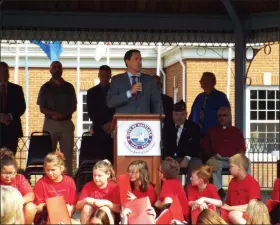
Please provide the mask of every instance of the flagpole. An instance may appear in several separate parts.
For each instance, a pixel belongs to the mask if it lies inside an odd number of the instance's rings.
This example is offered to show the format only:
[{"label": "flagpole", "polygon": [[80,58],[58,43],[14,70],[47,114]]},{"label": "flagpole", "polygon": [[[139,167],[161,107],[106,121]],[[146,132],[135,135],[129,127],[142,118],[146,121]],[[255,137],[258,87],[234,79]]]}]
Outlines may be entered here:
[{"label": "flagpole", "polygon": [[26,123],[26,128],[25,135],[28,136],[29,134],[29,80],[28,63],[28,44],[26,41],[25,46],[25,90],[26,106],[27,106],[26,109],[25,113]]},{"label": "flagpole", "polygon": [[[77,96],[81,95],[80,94],[80,43],[78,40],[77,45],[77,74],[76,78],[77,88]],[[82,112],[80,112],[82,102],[78,101],[77,114],[77,122],[76,122],[78,130],[78,136],[81,131],[82,131],[82,126],[80,129],[80,124],[82,124],[78,122],[81,121],[80,117],[82,116]],[[76,152],[76,161],[77,169],[79,166],[79,154],[80,153]],[[77,149],[77,150],[80,149],[79,145]]]}]

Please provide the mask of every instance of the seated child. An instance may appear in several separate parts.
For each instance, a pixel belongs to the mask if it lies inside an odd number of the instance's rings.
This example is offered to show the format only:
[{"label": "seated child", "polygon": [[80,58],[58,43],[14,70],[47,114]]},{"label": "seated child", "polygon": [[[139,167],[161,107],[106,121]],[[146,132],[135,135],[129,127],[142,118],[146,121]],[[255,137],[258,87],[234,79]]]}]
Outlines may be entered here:
[{"label": "seated child", "polygon": [[170,157],[165,158],[161,163],[161,165],[159,171],[159,176],[163,183],[159,198],[155,204],[157,208],[162,210],[166,205],[171,204],[173,200],[171,199],[176,195],[177,195],[181,205],[185,219],[186,221],[190,221],[189,218],[189,211],[188,200],[184,190],[178,178],[180,167],[179,163],[171,157]]},{"label": "seated child", "polygon": [[128,167],[128,174],[130,178],[132,189],[132,193],[128,192],[128,198],[129,200],[133,200],[137,198],[149,197],[152,206],[156,202],[157,198],[157,195],[155,190],[149,179],[149,174],[148,167],[145,161],[140,160],[136,160],[131,163]]},{"label": "seated child", "polygon": [[251,200],[250,199],[246,212],[246,220],[247,220],[246,224],[260,224],[267,225],[271,224],[270,219],[269,213],[267,208],[265,204],[262,202],[255,199]]},{"label": "seated child", "polygon": [[107,160],[103,160],[96,163],[93,168],[93,181],[88,182],[83,188],[80,196],[76,206],[78,210],[81,210],[81,224],[92,224],[94,223],[93,219],[95,211],[101,207],[106,206],[113,212],[120,213],[120,199],[118,186],[111,178],[115,179],[115,174],[112,167],[111,163]]},{"label": "seated child", "polygon": [[[35,201],[39,215],[37,215],[37,219],[39,216],[45,209],[47,199],[58,196],[63,196],[66,203],[70,218],[74,214],[75,210],[75,206],[77,201],[77,197],[76,186],[74,180],[70,177],[64,174],[65,167],[64,164],[64,157],[63,153],[59,152],[54,152],[47,155],[44,160],[44,169],[46,173],[43,177],[39,179],[34,188],[35,197]],[[48,220],[48,217],[43,219]]]},{"label": "seated child", "polygon": [[7,185],[11,186],[15,188],[20,192],[23,197],[24,205],[23,209],[25,222],[27,224],[32,224],[35,217],[37,211],[36,206],[33,202],[35,197],[33,190],[31,186],[24,176],[20,174],[17,174],[17,164],[15,159],[13,156],[5,155],[1,158],[1,179],[0,183],[2,187],[2,185]]},{"label": "seated child", "polygon": [[191,207],[192,211],[192,220],[194,224],[196,220],[196,219],[200,212],[201,211],[208,208],[209,205],[209,209],[216,209],[216,207],[220,207],[222,206],[222,202],[218,193],[217,189],[213,184],[209,183],[209,181],[212,175],[212,168],[206,165],[203,165],[193,169],[191,179],[190,177],[191,183],[191,184],[187,186],[187,189],[189,205]]},{"label": "seated child", "polygon": [[248,174],[249,160],[243,153],[239,153],[229,158],[230,168],[230,172],[233,177],[230,182],[228,187],[228,191],[227,198],[224,205],[222,206],[221,213],[222,217],[226,220],[234,224],[246,224],[246,218],[245,214],[249,201],[253,199],[259,200],[261,199],[260,190],[260,185],[252,176]]}]

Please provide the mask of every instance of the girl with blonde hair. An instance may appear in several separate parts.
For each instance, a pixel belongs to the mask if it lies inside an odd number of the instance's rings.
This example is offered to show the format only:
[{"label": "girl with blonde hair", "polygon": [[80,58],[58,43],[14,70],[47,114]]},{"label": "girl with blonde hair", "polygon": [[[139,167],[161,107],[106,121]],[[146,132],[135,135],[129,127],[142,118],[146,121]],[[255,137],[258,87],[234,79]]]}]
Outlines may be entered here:
[{"label": "girl with blonde hair", "polygon": [[201,211],[197,219],[197,223],[198,225],[202,225],[219,224],[228,224],[214,211],[209,209],[205,209]]},{"label": "girl with blonde hair", "polygon": [[249,202],[246,212],[246,217],[247,223],[245,224],[258,224],[267,225],[271,224],[269,213],[267,208],[265,204],[261,201],[259,201],[254,199]]},{"label": "girl with blonde hair", "polygon": [[24,217],[22,207],[23,209],[23,202],[24,204],[23,198],[19,191],[11,186],[2,186],[1,184],[1,215],[0,224],[23,224],[24,222]]},{"label": "girl with blonde hair", "polygon": [[[50,153],[45,157],[44,162],[44,168],[46,175],[39,179],[34,188],[35,198],[35,203],[37,206],[38,213],[41,213],[45,211],[46,203],[46,199],[58,196],[63,196],[66,203],[70,218],[74,214],[75,210],[75,206],[77,201],[77,197],[76,186],[74,181],[71,177],[64,174],[65,168],[64,163],[65,159],[63,153],[57,151]],[[49,218],[43,218],[46,220]],[[39,217],[37,214],[37,218]]]},{"label": "girl with blonde hair", "polygon": [[115,178],[115,173],[109,160],[101,160],[96,163],[93,168],[93,180],[84,185],[80,195],[79,200],[77,203],[76,208],[81,211],[81,224],[92,224],[96,222],[93,219],[96,211],[101,207],[107,206],[112,212],[119,213],[120,211],[120,199],[118,185],[114,182]]}]

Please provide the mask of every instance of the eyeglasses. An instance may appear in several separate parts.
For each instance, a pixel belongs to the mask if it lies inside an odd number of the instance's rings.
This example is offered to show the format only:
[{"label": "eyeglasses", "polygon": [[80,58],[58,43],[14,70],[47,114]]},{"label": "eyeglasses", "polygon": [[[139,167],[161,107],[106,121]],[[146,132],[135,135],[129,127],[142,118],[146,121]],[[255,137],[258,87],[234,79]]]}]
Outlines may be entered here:
[{"label": "eyeglasses", "polygon": [[218,114],[218,117],[224,117],[228,116],[228,114]]},{"label": "eyeglasses", "polygon": [[2,175],[7,176],[13,176],[17,174],[17,172],[1,172]]}]

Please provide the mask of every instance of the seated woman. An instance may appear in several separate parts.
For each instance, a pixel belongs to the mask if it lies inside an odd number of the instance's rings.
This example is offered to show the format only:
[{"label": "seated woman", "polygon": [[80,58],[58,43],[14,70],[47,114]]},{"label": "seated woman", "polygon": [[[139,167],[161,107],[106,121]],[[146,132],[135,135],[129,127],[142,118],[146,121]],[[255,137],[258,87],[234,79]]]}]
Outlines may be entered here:
[{"label": "seated woman", "polygon": [[11,186],[1,186],[1,213],[0,224],[22,224],[24,223],[24,219],[23,210],[22,211],[24,201],[23,200],[22,196],[19,191]]}]

